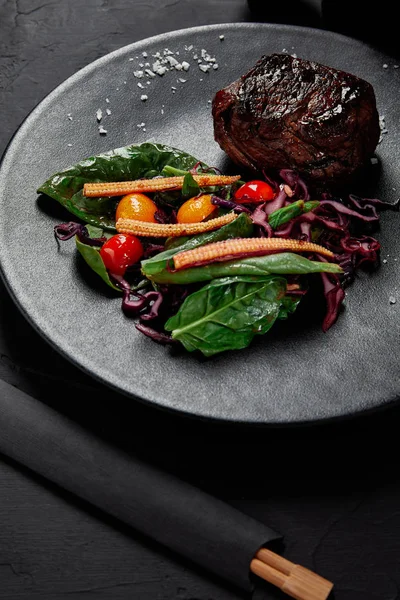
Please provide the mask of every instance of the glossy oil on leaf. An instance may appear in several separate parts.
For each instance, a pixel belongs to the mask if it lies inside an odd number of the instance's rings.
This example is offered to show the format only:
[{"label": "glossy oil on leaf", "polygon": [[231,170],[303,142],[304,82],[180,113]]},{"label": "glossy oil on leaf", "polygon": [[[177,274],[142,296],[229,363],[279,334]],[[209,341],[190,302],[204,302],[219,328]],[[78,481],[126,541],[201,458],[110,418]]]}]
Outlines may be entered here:
[{"label": "glossy oil on leaf", "polygon": [[286,289],[286,279],[277,277],[258,278],[246,277],[229,277],[213,281],[187,297],[176,315],[170,318],[165,325],[165,329],[172,332],[173,339],[179,340],[189,352],[199,350],[207,357],[228,350],[237,350],[247,347],[251,342],[254,336],[264,334],[270,329],[278,317],[281,305]]},{"label": "glossy oil on leaf", "polygon": [[119,199],[106,197],[94,198],[86,198],[82,192],[84,183],[126,181],[142,178],[150,178],[160,175],[166,165],[185,170],[190,169],[198,162],[197,158],[177,149],[163,145],[148,142],[140,145],[133,145],[117,149],[85,159],[75,165],[53,175],[39,187],[38,192],[49,196],[64,206],[67,210],[87,223],[108,229],[115,230],[115,210]]}]

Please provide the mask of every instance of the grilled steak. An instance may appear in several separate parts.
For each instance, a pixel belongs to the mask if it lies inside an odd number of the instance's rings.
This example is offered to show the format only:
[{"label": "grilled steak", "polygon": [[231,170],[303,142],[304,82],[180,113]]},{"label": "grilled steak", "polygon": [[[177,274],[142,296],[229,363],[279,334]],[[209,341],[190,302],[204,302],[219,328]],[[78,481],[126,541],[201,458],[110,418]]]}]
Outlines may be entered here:
[{"label": "grilled steak", "polygon": [[286,54],[274,54],[269,56],[263,56],[249,72],[216,94],[213,101],[214,135],[220,146],[236,164],[254,171],[287,168],[295,169],[317,183],[342,184],[355,177],[375,149],[381,133],[373,88],[369,83],[353,75],[314,62],[298,59]]}]

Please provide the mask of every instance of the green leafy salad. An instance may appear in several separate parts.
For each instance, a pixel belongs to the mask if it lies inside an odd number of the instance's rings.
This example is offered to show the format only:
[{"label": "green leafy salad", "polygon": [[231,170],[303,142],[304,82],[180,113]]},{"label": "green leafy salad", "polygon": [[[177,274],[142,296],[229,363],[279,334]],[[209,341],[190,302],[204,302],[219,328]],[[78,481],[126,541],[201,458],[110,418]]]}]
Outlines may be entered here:
[{"label": "green leafy salad", "polygon": [[323,327],[325,331],[336,321],[344,295],[343,288],[361,262],[376,262],[379,245],[375,238],[355,237],[352,224],[378,219],[374,201],[354,197],[340,201],[325,194],[321,200],[311,200],[306,184],[296,172],[283,170],[273,178],[265,177],[245,182],[238,176],[226,176],[187,153],[161,144],[146,143],[121,148],[89,158],[50,177],[37,191],[59,202],[75,219],[58,225],[54,229],[57,241],[74,238],[77,249],[91,269],[122,298],[122,310],[127,317],[133,317],[136,329],[156,341],[168,344],[181,343],[188,352],[199,351],[206,356],[247,347],[256,335],[264,335],[279,319],[286,319],[293,313],[308,290],[310,278],[322,277],[322,287],[327,309]]}]

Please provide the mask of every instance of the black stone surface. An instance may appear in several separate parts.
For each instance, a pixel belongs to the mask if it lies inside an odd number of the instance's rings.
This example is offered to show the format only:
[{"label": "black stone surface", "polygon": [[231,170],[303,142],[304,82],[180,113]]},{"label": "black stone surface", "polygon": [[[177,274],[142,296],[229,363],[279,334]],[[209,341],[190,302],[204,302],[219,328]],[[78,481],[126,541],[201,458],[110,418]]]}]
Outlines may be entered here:
[{"label": "black stone surface", "polygon": [[[188,480],[285,533],[285,557],[314,569],[336,582],[335,597],[340,600],[393,600],[400,595],[399,555],[400,551],[400,478],[397,464],[400,409],[395,407],[354,420],[315,427],[267,430],[211,425],[180,418],[120,399],[76,369],[51,349],[24,320],[1,285],[0,302],[0,377],[77,420],[108,440]],[[193,568],[140,536],[134,536],[120,524],[4,457],[0,463],[0,599],[9,600],[86,598],[156,600],[229,600],[241,597],[237,591]],[[253,20],[243,1],[191,1],[103,2],[99,0],[43,2],[0,0],[0,61],[1,151],[25,115],[54,87],[79,68],[110,51],[147,36],[182,27],[219,22]],[[258,589],[256,599],[278,597],[268,589]]]}]

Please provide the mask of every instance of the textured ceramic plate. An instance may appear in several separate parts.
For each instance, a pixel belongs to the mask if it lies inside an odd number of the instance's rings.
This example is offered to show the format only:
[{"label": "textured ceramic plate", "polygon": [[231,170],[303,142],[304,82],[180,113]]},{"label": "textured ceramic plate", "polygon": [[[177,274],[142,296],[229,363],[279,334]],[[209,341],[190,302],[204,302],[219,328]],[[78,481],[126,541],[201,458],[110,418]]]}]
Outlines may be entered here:
[{"label": "textured ceramic plate", "polygon": [[[384,200],[394,202],[400,193],[399,153],[400,149],[399,70],[394,69],[392,60],[362,43],[328,32],[286,26],[234,24],[204,27],[170,33],[128,46],[89,65],[56,89],[31,113],[15,136],[6,153],[0,170],[0,253],[3,276],[17,304],[37,329],[59,352],[99,380],[131,396],[164,407],[207,418],[260,423],[289,423],[320,420],[348,415],[388,404],[397,398],[400,387],[399,374],[400,337],[399,214],[384,212],[379,236],[386,261],[373,275],[363,275],[347,290],[346,307],[335,326],[325,335],[319,326],[322,316],[301,312],[244,351],[219,355],[211,360],[161,347],[137,332],[132,322],[121,313],[119,299],[112,296],[88,271],[77,256],[73,242],[65,243],[58,253],[51,229],[56,223],[71,217],[34,192],[49,175],[90,155],[132,143],[154,140],[186,150],[209,164],[226,168],[226,159],[213,139],[210,102],[215,92],[248,70],[262,54],[285,51],[351,72],[370,81],[375,88],[379,110],[388,130],[377,150],[382,170],[376,192]],[[188,72],[168,71],[163,77],[137,78],[133,73],[154,54],[167,48],[180,54],[174,57],[191,63]],[[219,67],[203,74],[193,56],[204,49],[215,59]],[[96,111],[101,107],[106,135],[99,135]],[[397,298],[397,304],[389,303],[389,297]],[[149,96],[147,102],[140,99],[142,94]]]}]

